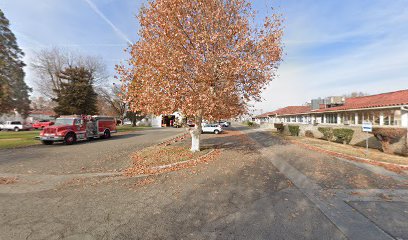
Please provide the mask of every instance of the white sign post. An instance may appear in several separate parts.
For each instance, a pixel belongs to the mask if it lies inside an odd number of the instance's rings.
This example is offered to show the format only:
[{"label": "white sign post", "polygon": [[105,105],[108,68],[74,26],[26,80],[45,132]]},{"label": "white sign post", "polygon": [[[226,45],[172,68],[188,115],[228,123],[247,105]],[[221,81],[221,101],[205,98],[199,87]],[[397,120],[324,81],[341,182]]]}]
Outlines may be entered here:
[{"label": "white sign post", "polygon": [[367,135],[366,142],[366,154],[368,157],[368,146],[369,132],[372,132],[372,123],[370,122],[363,122],[362,126],[362,130],[364,133],[365,131]]}]

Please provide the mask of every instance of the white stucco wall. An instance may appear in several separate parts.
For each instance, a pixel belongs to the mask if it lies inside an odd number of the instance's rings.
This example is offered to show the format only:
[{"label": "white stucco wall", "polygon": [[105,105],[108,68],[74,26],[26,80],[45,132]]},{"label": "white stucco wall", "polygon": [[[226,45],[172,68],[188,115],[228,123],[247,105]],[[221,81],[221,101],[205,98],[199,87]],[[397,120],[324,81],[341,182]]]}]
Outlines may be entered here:
[{"label": "white stucco wall", "polygon": [[401,123],[402,127],[408,127],[408,111],[402,111],[401,116]]},{"label": "white stucco wall", "polygon": [[151,121],[151,126],[154,128],[161,128],[162,126],[161,127],[162,121],[162,115],[158,116],[152,116]]}]

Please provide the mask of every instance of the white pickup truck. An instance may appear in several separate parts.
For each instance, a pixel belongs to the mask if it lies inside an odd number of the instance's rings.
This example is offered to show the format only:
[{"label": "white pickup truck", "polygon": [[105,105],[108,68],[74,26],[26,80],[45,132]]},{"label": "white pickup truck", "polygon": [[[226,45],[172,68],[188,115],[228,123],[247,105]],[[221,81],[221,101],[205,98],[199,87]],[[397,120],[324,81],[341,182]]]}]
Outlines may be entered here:
[{"label": "white pickup truck", "polygon": [[17,121],[7,121],[3,123],[0,123],[0,130],[10,130],[17,131],[26,130],[30,130],[32,126],[21,123],[23,122]]}]

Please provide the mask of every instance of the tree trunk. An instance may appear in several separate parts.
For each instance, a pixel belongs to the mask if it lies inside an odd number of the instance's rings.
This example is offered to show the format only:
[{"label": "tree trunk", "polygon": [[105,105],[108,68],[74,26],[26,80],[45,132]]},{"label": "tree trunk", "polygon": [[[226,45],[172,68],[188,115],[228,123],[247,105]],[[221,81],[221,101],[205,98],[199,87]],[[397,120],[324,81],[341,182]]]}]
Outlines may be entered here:
[{"label": "tree trunk", "polygon": [[190,130],[190,132],[192,139],[191,151],[193,152],[197,152],[200,151],[200,138],[202,130],[201,121],[202,123],[202,116],[200,115],[201,116],[196,116],[195,121],[195,125],[194,129]]}]

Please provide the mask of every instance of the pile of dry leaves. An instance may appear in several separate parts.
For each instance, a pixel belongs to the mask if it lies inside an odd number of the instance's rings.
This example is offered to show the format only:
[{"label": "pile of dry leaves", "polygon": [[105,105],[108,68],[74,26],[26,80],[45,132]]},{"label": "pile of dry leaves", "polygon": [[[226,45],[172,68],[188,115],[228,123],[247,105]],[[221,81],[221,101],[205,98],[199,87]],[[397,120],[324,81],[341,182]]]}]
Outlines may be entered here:
[{"label": "pile of dry leaves", "polygon": [[0,185],[3,184],[12,184],[17,182],[17,177],[0,177]]},{"label": "pile of dry leaves", "polygon": [[124,176],[130,176],[146,174],[155,174],[174,171],[195,166],[200,163],[208,162],[216,158],[220,153],[220,149],[205,149],[199,152],[191,152],[189,146],[189,135],[187,134],[164,142],[158,145],[146,148],[136,153],[132,156],[133,160],[133,166],[124,171]]}]

